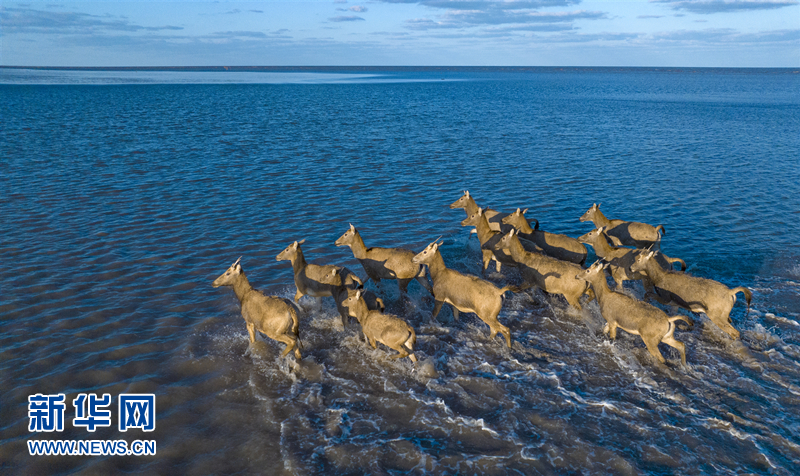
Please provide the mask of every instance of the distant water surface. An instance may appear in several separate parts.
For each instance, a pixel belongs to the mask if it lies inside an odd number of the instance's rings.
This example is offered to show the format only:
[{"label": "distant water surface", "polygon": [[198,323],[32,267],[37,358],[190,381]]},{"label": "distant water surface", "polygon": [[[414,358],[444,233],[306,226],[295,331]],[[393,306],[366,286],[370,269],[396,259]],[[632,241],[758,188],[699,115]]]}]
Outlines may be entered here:
[{"label": "distant water surface", "polygon": [[[788,70],[531,69],[408,69],[278,72],[48,71],[1,68],[0,73],[0,327],[0,469],[20,474],[140,472],[302,474],[796,474],[800,460],[800,76]],[[274,256],[300,238],[308,262],[341,264],[365,277],[349,249],[332,244],[353,223],[369,246],[401,246],[418,251],[442,234],[447,266],[480,275],[480,253],[476,238],[459,225],[465,213],[447,207],[468,189],[480,205],[508,211],[521,207],[546,230],[578,236],[593,228],[577,219],[595,202],[608,217],[665,225],[664,253],[685,259],[690,273],[754,291],[749,315],[741,293],[731,315],[743,339],[734,343],[703,316],[695,316],[696,328],[675,334],[687,347],[688,366],[680,366],[678,353],[662,345],[668,366],[657,366],[638,337],[620,331],[614,343],[602,334],[603,320],[595,303],[577,313],[559,297],[509,293],[499,319],[512,330],[513,349],[488,338],[488,327],[470,313],[455,322],[447,306],[433,324],[429,319],[433,302],[415,282],[404,299],[393,282],[367,285],[418,332],[417,356],[437,374],[417,371],[408,360],[390,360],[391,350],[364,345],[354,321],[344,330],[331,300],[300,299],[303,362],[279,358],[282,346],[268,339],[250,348],[237,300],[229,288],[212,289],[211,282],[239,257],[252,284],[266,293],[294,297],[291,267]],[[158,426],[152,434],[102,427],[92,434],[71,425],[73,397],[85,393],[156,393]],[[156,439],[159,453],[153,457],[29,457],[27,439]],[[35,394],[67,394],[65,432],[46,434],[28,433],[27,396]],[[518,273],[487,273],[495,283],[519,282]],[[641,297],[641,285],[630,284],[629,292]]]}]

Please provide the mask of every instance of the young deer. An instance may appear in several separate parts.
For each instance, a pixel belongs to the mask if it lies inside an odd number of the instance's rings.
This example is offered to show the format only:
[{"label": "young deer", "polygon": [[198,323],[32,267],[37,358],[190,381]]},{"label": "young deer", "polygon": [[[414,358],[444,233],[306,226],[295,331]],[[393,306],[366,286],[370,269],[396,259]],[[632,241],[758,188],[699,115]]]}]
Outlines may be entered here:
[{"label": "young deer", "polygon": [[459,312],[473,312],[490,327],[490,339],[493,339],[498,332],[502,334],[509,348],[511,347],[510,330],[498,321],[497,317],[502,307],[504,293],[509,290],[517,292],[518,288],[510,285],[499,289],[491,283],[473,276],[465,275],[457,271],[447,268],[438,249],[441,244],[434,241],[412,259],[414,263],[427,265],[433,282],[433,289],[435,304],[432,314],[434,320],[445,302],[452,306],[454,318],[458,319]]},{"label": "young deer", "polygon": [[531,228],[529,223],[525,216],[527,209],[523,210],[517,209],[515,212],[510,214],[502,219],[502,223],[512,226],[516,229],[520,238],[524,238],[536,244],[543,252],[549,256],[583,266],[587,256],[587,250],[585,246],[576,239],[565,235],[546,232],[539,229],[539,224],[536,220],[535,228]]},{"label": "young deer", "polygon": [[586,281],[573,279],[583,268],[578,265],[544,255],[525,251],[520,242],[516,230],[512,229],[509,233],[502,237],[498,245],[509,252],[516,263],[526,284],[523,288],[535,286],[550,294],[561,294],[570,305],[581,311],[580,297],[587,292],[588,285]]},{"label": "young deer", "polygon": [[[348,297],[354,293],[356,289],[362,289],[362,298],[366,301],[367,305],[370,310],[377,310],[382,312],[386,309],[383,300],[371,291],[367,290],[363,290],[363,286],[352,278],[356,275],[346,273],[343,285],[334,288],[333,296],[338,310],[342,319],[342,324],[345,329],[347,326],[348,316],[352,315],[344,302]],[[325,282],[334,282],[336,275],[340,273],[336,267],[327,274],[323,280]],[[344,272],[349,272],[345,268]]]},{"label": "young deer", "polygon": [[666,270],[659,265],[655,257],[656,251],[639,253],[630,269],[635,272],[645,272],[655,286],[671,294],[675,303],[691,311],[705,313],[713,323],[733,338],[738,339],[741,333],[732,326],[730,313],[736,301],[736,294],[741,291],[746,298],[748,314],[752,297],[752,293],[747,287],[741,286],[731,289],[721,283],[713,280],[691,276],[687,274]]},{"label": "young deer", "polygon": [[[295,303],[304,295],[320,298],[333,295],[338,287],[345,285],[344,279],[350,278],[354,283],[363,284],[359,278],[345,268],[329,265],[322,265],[308,264],[305,259],[300,245],[306,241],[304,240],[294,242],[275,257],[277,261],[289,260],[292,264],[297,291],[294,298]],[[334,268],[337,272],[333,273]]]},{"label": "young deer", "polygon": [[354,291],[350,291],[348,297],[343,301],[343,305],[348,309],[351,316],[355,317],[361,325],[363,334],[373,348],[377,348],[376,341],[380,342],[389,347],[400,353],[390,357],[394,359],[409,357],[412,362],[417,361],[413,348],[416,342],[416,335],[414,329],[404,321],[395,316],[384,314],[380,311],[369,309],[363,297],[361,289]]},{"label": "young deer", "polygon": [[251,344],[255,342],[256,336],[256,331],[260,331],[272,339],[285,343],[286,347],[282,354],[284,358],[293,348],[296,359],[301,359],[299,347],[299,327],[298,312],[294,304],[289,300],[274,296],[267,296],[252,288],[240,264],[241,257],[227,269],[228,270],[213,281],[212,285],[215,289],[220,286],[231,286],[240,302],[242,316],[245,320]]},{"label": "young deer", "polygon": [[588,221],[592,221],[596,228],[604,227],[607,234],[615,246],[632,246],[638,248],[649,248],[654,247],[658,249],[660,245],[661,235],[666,233],[663,225],[653,226],[648,224],[637,222],[630,222],[617,219],[609,220],[599,209],[600,204],[594,204],[580,219],[581,222]]},{"label": "young deer", "polygon": [[362,265],[369,279],[372,279],[375,283],[379,283],[381,279],[397,279],[401,293],[405,293],[410,280],[415,280],[429,292],[433,293],[431,286],[427,279],[424,266],[412,263],[411,261],[415,253],[413,251],[401,248],[383,248],[375,247],[367,248],[358,231],[350,223],[350,228],[334,242],[336,246],[349,246],[355,257]]},{"label": "young deer", "polygon": [[658,344],[662,342],[678,350],[681,356],[681,362],[686,365],[685,345],[674,339],[673,334],[676,328],[675,321],[686,319],[682,316],[668,317],[663,311],[651,305],[633,298],[625,294],[613,291],[608,287],[603,263],[598,261],[575,276],[576,279],[588,281],[594,290],[602,315],[607,323],[603,330],[612,340],[616,338],[616,331],[618,327],[630,333],[641,337],[651,355],[661,363],[665,364],[665,359],[658,349]]},{"label": "young deer", "polygon": [[[461,208],[465,209],[466,215],[468,217],[476,213],[479,207],[470,195],[468,191],[464,191],[464,195],[450,205],[450,209],[456,209]],[[489,208],[483,208],[484,212],[489,222],[490,228],[495,231],[507,231],[506,227],[503,227],[501,221],[506,214]]]}]

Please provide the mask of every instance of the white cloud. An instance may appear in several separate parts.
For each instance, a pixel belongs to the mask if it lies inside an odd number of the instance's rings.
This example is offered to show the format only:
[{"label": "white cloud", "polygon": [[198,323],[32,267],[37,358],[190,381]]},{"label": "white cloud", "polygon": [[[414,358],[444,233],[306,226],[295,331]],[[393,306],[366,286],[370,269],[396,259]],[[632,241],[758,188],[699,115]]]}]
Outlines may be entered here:
[{"label": "white cloud", "polygon": [[651,2],[665,4],[675,10],[679,10],[702,14],[709,14],[742,11],[767,10],[781,8],[796,5],[800,3],[796,0],[651,0]]}]

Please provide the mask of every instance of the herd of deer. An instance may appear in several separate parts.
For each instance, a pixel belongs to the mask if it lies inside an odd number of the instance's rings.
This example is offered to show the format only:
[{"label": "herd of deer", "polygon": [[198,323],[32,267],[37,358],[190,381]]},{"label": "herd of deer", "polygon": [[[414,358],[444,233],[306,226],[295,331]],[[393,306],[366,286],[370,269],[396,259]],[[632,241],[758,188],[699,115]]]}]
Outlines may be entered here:
[{"label": "herd of deer", "polygon": [[[745,286],[731,289],[718,282],[674,271],[671,266],[677,261],[685,271],[684,260],[668,257],[659,252],[663,226],[654,227],[643,223],[607,219],[595,203],[579,220],[593,222],[597,228],[577,239],[539,230],[538,220],[533,228],[525,217],[526,209],[507,214],[479,207],[467,191],[451,205],[451,209],[464,208],[467,214],[461,226],[474,226],[481,244],[483,271],[494,259],[498,273],[503,265],[517,267],[525,284],[499,288],[489,281],[447,268],[439,250],[442,243],[437,240],[418,253],[402,248],[367,248],[358,231],[352,226],[335,242],[336,246],[349,246],[371,281],[397,280],[402,295],[412,279],[423,286],[435,299],[432,318],[436,318],[444,303],[451,305],[455,320],[461,311],[474,313],[489,326],[491,339],[500,333],[511,348],[511,331],[497,320],[506,291],[518,292],[534,286],[549,294],[561,294],[574,309],[581,310],[581,299],[585,294],[588,300],[596,299],[606,324],[603,331],[615,340],[617,327],[641,337],[650,353],[662,364],[666,361],[658,349],[659,342],[677,348],[685,365],[685,345],[674,338],[675,320],[694,324],[688,315],[669,316],[661,309],[622,292],[624,280],[642,280],[646,299],[651,298],[664,305],[678,306],[693,312],[705,313],[714,324],[735,339],[740,337],[729,316],[739,291],[744,294],[749,308],[752,294]],[[413,327],[397,316],[385,314],[383,300],[364,287],[364,282],[347,268],[331,265],[315,265],[306,262],[301,247],[305,240],[292,243],[275,258],[279,261],[288,260],[292,264],[296,288],[295,303],[304,295],[319,298],[333,296],[345,328],[349,317],[356,317],[366,339],[374,349],[378,341],[398,352],[393,358],[407,357],[416,362],[414,351],[416,336]],[[239,300],[251,343],[255,341],[257,331],[286,344],[282,357],[294,350],[295,358],[300,359],[298,307],[288,299],[265,295],[253,289],[243,271],[240,258],[213,282],[213,286],[231,286]],[[583,268],[587,255],[586,243],[592,246],[599,260],[587,268]],[[609,289],[606,272],[611,273],[616,290]]]}]

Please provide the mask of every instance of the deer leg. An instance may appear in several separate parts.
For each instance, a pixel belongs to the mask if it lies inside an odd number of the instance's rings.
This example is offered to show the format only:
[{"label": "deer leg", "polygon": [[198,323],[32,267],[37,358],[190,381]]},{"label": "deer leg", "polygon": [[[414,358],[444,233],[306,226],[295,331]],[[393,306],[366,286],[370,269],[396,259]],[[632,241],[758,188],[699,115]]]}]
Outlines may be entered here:
[{"label": "deer leg", "polygon": [[256,337],[255,326],[253,323],[248,322],[246,326],[249,334],[250,342],[253,343],[256,341]]},{"label": "deer leg", "polygon": [[392,346],[388,346],[391,348],[399,352],[398,354],[395,354],[390,357],[393,359],[399,359],[405,357],[406,357],[410,354],[404,349],[402,345],[398,345],[397,347]]},{"label": "deer leg", "polygon": [[452,310],[454,319],[455,320],[457,321],[459,318],[459,311],[455,306],[451,305]]},{"label": "deer leg", "polygon": [[493,256],[492,252],[489,250],[482,250],[483,266],[483,271],[485,272]]},{"label": "deer leg", "polygon": [[643,339],[646,346],[651,355],[657,359],[661,364],[665,364],[666,362],[663,356],[658,349],[658,341],[655,341],[655,339],[649,339],[645,340]]},{"label": "deer leg", "polygon": [[612,271],[612,277],[616,284],[616,291],[622,291],[624,278],[625,276],[623,268],[617,268]]},{"label": "deer leg", "polygon": [[275,340],[282,342],[286,344],[285,348],[280,357],[286,357],[291,350],[296,346],[296,340],[284,334],[285,335],[276,336]]},{"label": "deer leg", "polygon": [[373,349],[377,349],[377,345],[375,340],[373,337],[369,337],[368,335],[369,342]]},{"label": "deer leg", "polygon": [[683,365],[686,365],[686,360],[685,345],[681,342],[675,340],[673,336],[671,335],[665,337],[660,341],[678,350],[681,356],[681,361]]},{"label": "deer leg", "polygon": [[432,312],[431,320],[435,320],[436,317],[440,311],[442,306],[445,302],[437,300],[435,302],[434,308]]},{"label": "deer leg", "polygon": [[304,294],[299,291],[301,290],[298,289],[294,297],[294,301],[297,302],[299,302],[299,300]]},{"label": "deer leg", "polygon": [[612,324],[607,324],[609,338],[614,341],[616,338],[617,331],[617,327],[616,323]]},{"label": "deer leg", "polygon": [[501,269],[501,262],[499,261],[495,258],[496,272],[498,272],[499,273]]},{"label": "deer leg", "polygon": [[400,292],[404,294],[407,293],[407,287],[410,281],[410,279],[398,279],[398,283]]},{"label": "deer leg", "polygon": [[500,331],[506,340],[507,346],[509,348],[513,347],[512,346],[511,342],[510,331],[507,327],[503,326],[504,327],[501,327]]},{"label": "deer leg", "polygon": [[577,309],[579,311],[583,310],[579,300],[580,296],[567,295],[565,294],[564,296],[570,305]]},{"label": "deer leg", "polygon": [[421,276],[416,278],[415,278],[423,288],[425,288],[432,296],[433,294],[433,290],[430,284],[426,278],[424,277],[426,276]]},{"label": "deer leg", "polygon": [[721,323],[717,320],[712,319],[712,323],[713,322],[723,331],[728,334],[731,338],[736,339],[740,339],[740,332],[733,327],[730,323],[726,322]]}]

